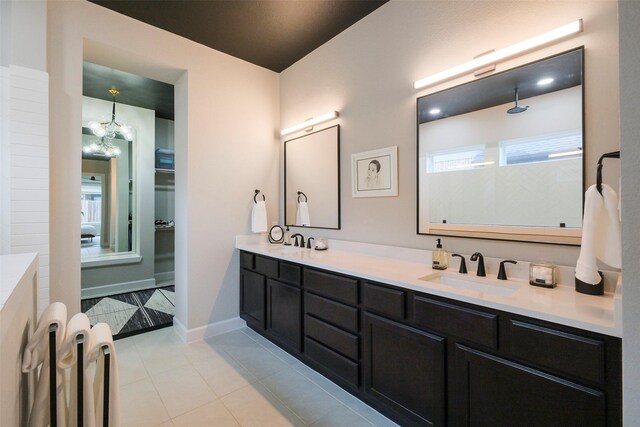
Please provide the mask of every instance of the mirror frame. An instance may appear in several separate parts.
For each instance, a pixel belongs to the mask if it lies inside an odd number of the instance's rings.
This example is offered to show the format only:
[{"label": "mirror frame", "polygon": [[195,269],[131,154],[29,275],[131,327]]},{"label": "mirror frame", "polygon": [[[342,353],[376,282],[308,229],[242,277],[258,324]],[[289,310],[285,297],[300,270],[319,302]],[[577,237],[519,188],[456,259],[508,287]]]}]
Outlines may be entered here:
[{"label": "mirror frame", "polygon": [[[138,194],[139,190],[139,166],[137,163],[139,146],[136,142],[136,133],[134,128],[134,139],[128,143],[133,144],[131,154],[133,189],[134,195],[131,208],[132,212],[132,251],[115,252],[110,254],[105,254],[85,256],[81,254],[80,258],[81,262],[81,269],[85,269],[109,266],[140,263],[143,260],[139,250],[140,244],[140,228],[137,224],[137,215],[141,208]],[[87,126],[82,126],[82,135],[94,135]]]},{"label": "mirror frame", "polygon": [[416,209],[416,234],[421,235],[426,235],[450,237],[458,237],[480,239],[561,245],[570,246],[581,246],[582,228],[540,227],[526,227],[485,225],[479,224],[469,225],[435,224],[429,226],[429,232],[421,232],[420,225],[420,118],[419,100],[423,98],[463,86],[477,84],[493,77],[519,69],[563,55],[580,51],[582,71],[581,86],[582,98],[581,102],[582,132],[582,203],[581,210],[584,211],[584,203],[586,151],[585,90],[585,50],[583,45],[553,55],[535,60],[519,66],[458,85],[453,86],[417,97],[416,102],[416,198],[417,202]]},{"label": "mirror frame", "polygon": [[[301,136],[284,141],[284,180],[283,184],[284,194],[283,198],[284,200],[284,221],[285,227],[311,228],[320,229],[338,230],[341,229],[341,177],[340,154],[340,125],[336,124]],[[337,128],[336,144],[337,180],[337,186],[336,190],[337,198],[337,227],[309,226],[299,226],[291,224],[288,224],[287,217],[287,143],[307,137],[314,134],[328,130],[333,128]]]}]

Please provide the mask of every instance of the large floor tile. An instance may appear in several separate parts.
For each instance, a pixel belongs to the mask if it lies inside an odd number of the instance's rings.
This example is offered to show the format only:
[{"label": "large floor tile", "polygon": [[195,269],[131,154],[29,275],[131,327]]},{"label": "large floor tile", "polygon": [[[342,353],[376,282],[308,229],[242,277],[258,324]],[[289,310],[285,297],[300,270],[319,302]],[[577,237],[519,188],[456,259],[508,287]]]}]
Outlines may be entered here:
[{"label": "large floor tile", "polygon": [[183,352],[187,358],[190,362],[194,362],[212,357],[219,357],[226,354],[224,350],[210,342],[204,340],[189,344],[189,345],[184,348]]},{"label": "large floor tile", "polygon": [[311,425],[313,427],[370,427],[374,426],[370,422],[342,404],[341,406],[333,410]]},{"label": "large floor tile", "polygon": [[268,427],[291,426],[304,426],[303,421],[287,408],[270,392],[263,386],[259,384],[252,384],[221,398],[221,400],[242,427]]},{"label": "large floor tile", "polygon": [[207,384],[194,368],[190,366],[187,366],[182,368],[176,369],[158,374],[151,377],[156,388],[169,414],[172,418],[190,411],[215,400],[216,396]]},{"label": "large floor tile", "polygon": [[120,387],[121,394],[120,398],[122,427],[154,427],[170,419],[169,415],[150,378],[148,378],[137,382],[125,385]]},{"label": "large floor tile", "polygon": [[221,401],[218,400],[200,407],[192,411],[173,419],[174,427],[239,427],[240,425]]},{"label": "large floor tile", "polygon": [[229,351],[242,350],[248,348],[261,348],[260,344],[244,333],[239,330],[235,330],[230,332],[207,339],[206,342],[210,343],[214,347],[222,350]]},{"label": "large floor tile", "polygon": [[373,424],[378,427],[398,427],[398,425],[381,414],[374,409],[359,400],[348,404],[346,406],[354,411],[367,420]]},{"label": "large floor tile", "polygon": [[143,363],[143,362],[134,346],[122,349],[120,348],[116,348],[118,361],[119,373],[119,380],[121,385],[124,385],[135,382],[148,377],[149,375]]},{"label": "large floor tile", "polygon": [[231,349],[227,352],[244,367],[259,379],[266,377],[285,370],[291,369],[289,365],[262,347],[253,348],[252,346],[247,348]]},{"label": "large floor tile", "polygon": [[262,379],[261,382],[281,401],[307,424],[311,424],[321,418],[328,413],[343,405],[336,399],[298,372],[294,370],[288,370]]},{"label": "large floor tile", "polygon": [[156,427],[175,427],[175,424],[170,420],[167,421],[157,425]]},{"label": "large floor tile", "polygon": [[259,380],[245,368],[237,362],[227,355],[226,357],[219,356],[215,357],[210,357],[193,363],[193,366],[206,381],[217,396],[223,396],[246,386]]}]

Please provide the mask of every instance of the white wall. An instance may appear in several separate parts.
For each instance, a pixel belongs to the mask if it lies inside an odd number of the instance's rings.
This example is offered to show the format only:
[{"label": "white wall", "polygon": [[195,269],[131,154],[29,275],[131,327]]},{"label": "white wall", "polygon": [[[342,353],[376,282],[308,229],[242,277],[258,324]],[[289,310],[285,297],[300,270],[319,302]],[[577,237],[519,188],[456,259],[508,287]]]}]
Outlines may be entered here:
[{"label": "white wall", "polygon": [[622,233],[624,282],[623,315],[623,369],[624,425],[636,425],[640,419],[640,407],[637,400],[640,395],[640,330],[639,326],[640,308],[640,266],[638,262],[640,258],[640,191],[640,174],[638,170],[640,159],[640,87],[637,83],[638,73],[640,69],[640,1],[620,1],[619,5],[620,35],[620,85],[622,89],[620,95],[620,105],[622,181]]},{"label": "white wall", "polygon": [[[618,106],[617,8],[614,2],[543,2],[533,1],[511,2],[463,2],[391,1],[284,71],[281,78],[281,119],[283,128],[330,110],[340,110],[341,138],[341,173],[342,231],[308,231],[304,234],[420,248],[435,248],[434,238],[416,235],[416,98],[472,79],[469,75],[426,90],[413,90],[413,81],[467,61],[487,50],[504,47],[580,18],[584,19],[584,32],[577,36],[498,65],[499,71],[585,45],[586,131],[586,176],[588,185],[594,182],[597,157],[603,152],[617,149],[619,144]],[[355,199],[351,197],[350,154],[393,145],[398,145],[399,171],[399,196],[394,198]],[[443,244],[449,249],[468,254],[478,250],[489,256],[515,258],[532,261],[544,258],[563,264],[575,264],[579,250],[574,247],[452,238],[445,238]],[[614,184],[618,182],[616,164],[605,167],[605,180]]]},{"label": "white wall", "polygon": [[[80,194],[80,142],[82,74],[82,59],[175,85],[176,119],[176,262],[177,322],[189,331],[238,316],[238,260],[234,250],[234,235],[250,233],[250,212],[254,188],[260,188],[270,200],[277,200],[278,191],[278,143],[276,137],[279,126],[279,86],[277,74],[134,20],[88,2],[54,2],[48,2],[48,27],[49,71],[51,76],[52,200],[52,221],[55,225],[51,233],[52,255],[52,297],[67,304],[71,313],[80,310],[80,261],[78,249],[80,216],[77,209]],[[270,218],[275,218],[277,206],[273,203],[268,206]]]}]

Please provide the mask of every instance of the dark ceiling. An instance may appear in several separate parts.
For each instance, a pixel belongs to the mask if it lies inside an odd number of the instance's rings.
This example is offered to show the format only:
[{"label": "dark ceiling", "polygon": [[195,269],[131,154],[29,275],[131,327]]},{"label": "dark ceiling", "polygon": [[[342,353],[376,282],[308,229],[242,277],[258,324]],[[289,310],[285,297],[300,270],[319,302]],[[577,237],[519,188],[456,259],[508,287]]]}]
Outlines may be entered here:
[{"label": "dark ceiling", "polygon": [[277,72],[282,71],[388,1],[383,0],[178,0],[89,0],[94,3],[205,45],[217,50]]}]

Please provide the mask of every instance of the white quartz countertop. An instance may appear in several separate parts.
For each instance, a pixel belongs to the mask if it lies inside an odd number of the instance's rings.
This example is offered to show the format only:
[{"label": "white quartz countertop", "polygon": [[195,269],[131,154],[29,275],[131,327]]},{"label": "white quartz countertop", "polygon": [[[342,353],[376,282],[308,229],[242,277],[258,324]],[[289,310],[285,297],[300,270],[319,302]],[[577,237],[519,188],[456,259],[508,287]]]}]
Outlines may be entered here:
[{"label": "white quartz countertop", "polygon": [[473,272],[473,268],[469,268],[469,274],[464,275],[457,273],[457,269],[450,268],[443,274],[452,279],[459,277],[477,283],[480,289],[486,283],[493,290],[498,286],[504,285],[508,290],[507,295],[500,295],[501,292],[488,292],[471,287],[461,288],[440,283],[421,279],[427,276],[437,276],[440,272],[431,268],[426,262],[418,262],[414,259],[405,260],[396,255],[384,256],[385,252],[392,254],[408,250],[403,247],[394,252],[393,247],[374,246],[388,249],[371,252],[347,250],[343,248],[333,249],[331,243],[327,251],[319,251],[274,245],[244,236],[237,236],[235,248],[300,264],[354,276],[369,280],[509,312],[617,337],[622,337],[621,285],[617,285],[614,292],[599,296],[586,295],[575,292],[573,286],[559,286],[549,289],[529,285],[528,280],[520,279],[510,279],[504,282],[495,280],[495,277],[479,278]]},{"label": "white quartz countertop", "polygon": [[27,253],[25,254],[20,254],[4,255],[0,256],[0,309],[2,309],[16,287],[26,275],[34,273],[37,266],[37,253]]}]

